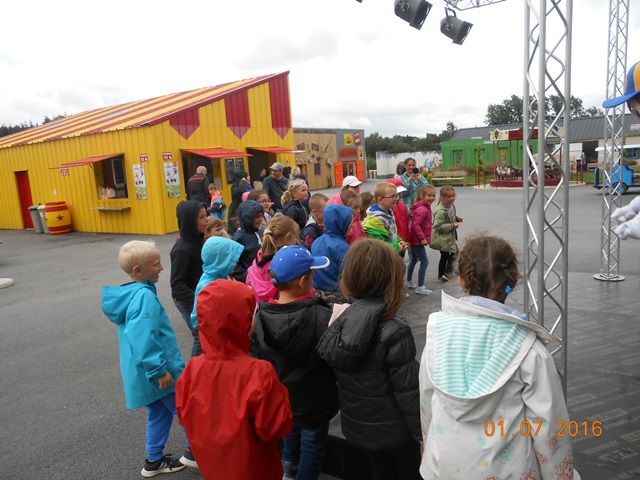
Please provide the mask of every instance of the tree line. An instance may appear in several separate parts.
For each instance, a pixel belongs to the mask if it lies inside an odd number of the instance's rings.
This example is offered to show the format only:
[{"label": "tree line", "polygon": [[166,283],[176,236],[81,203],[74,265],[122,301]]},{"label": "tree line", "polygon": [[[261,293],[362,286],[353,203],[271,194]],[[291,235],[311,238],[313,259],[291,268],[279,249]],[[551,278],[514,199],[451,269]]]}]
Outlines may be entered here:
[{"label": "tree line", "polygon": [[66,114],[61,114],[63,115],[58,115],[51,118],[47,116],[45,116],[41,124],[31,122],[33,121],[24,122],[14,125],[9,124],[9,125],[4,124],[0,125],[0,137],[2,137],[16,133],[23,130],[31,128],[57,120],[63,118],[67,116]]}]

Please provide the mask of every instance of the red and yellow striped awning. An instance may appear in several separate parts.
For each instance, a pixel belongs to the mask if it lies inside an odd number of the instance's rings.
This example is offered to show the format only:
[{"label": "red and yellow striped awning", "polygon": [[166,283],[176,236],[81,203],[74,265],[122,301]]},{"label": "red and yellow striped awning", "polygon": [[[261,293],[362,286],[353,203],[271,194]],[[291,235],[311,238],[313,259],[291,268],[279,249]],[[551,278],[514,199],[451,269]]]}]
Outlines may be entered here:
[{"label": "red and yellow striped awning", "polygon": [[286,76],[288,72],[274,74],[246,79],[210,87],[206,87],[149,99],[132,102],[116,106],[101,108],[73,115],[0,138],[0,148],[4,148],[112,131],[130,128],[153,125],[166,120],[179,113],[192,110],[222,99],[240,90],[247,89],[266,82],[277,77]]}]

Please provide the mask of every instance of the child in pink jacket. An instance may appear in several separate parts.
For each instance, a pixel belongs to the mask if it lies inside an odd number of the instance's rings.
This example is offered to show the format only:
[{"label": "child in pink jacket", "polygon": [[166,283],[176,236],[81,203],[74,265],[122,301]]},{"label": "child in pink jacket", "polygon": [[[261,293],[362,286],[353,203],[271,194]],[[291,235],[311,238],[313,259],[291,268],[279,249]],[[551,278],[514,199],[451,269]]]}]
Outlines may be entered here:
[{"label": "child in pink jacket", "polygon": [[[415,294],[427,295],[432,292],[424,286],[425,275],[428,264],[428,260],[425,246],[429,245],[431,240],[432,218],[431,205],[435,199],[436,193],[435,188],[431,185],[424,185],[418,190],[416,200],[411,209],[412,218],[410,228],[410,261],[407,268],[407,280],[409,288],[415,288]],[[420,263],[418,274],[418,285],[412,282],[413,271],[418,262]]]},{"label": "child in pink jacket", "polygon": [[270,301],[278,298],[278,292],[271,280],[269,273],[271,262],[276,252],[282,247],[286,245],[296,245],[299,237],[299,225],[289,217],[285,216],[279,216],[271,219],[267,224],[263,234],[262,246],[252,264],[247,271],[246,283],[252,290],[255,296],[257,303]]}]

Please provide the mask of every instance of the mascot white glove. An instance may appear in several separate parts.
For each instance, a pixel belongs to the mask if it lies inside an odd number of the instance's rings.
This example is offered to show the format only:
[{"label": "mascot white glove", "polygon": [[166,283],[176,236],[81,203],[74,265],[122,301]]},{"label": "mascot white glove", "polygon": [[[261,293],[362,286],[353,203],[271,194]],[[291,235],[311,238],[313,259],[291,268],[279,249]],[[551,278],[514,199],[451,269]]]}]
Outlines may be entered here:
[{"label": "mascot white glove", "polygon": [[636,215],[635,217],[619,225],[613,229],[614,233],[619,236],[622,240],[629,238],[640,239],[640,215]]},{"label": "mascot white glove", "polygon": [[640,213],[640,196],[636,196],[628,205],[618,208],[612,213],[611,218],[621,222],[625,222],[632,219]]}]

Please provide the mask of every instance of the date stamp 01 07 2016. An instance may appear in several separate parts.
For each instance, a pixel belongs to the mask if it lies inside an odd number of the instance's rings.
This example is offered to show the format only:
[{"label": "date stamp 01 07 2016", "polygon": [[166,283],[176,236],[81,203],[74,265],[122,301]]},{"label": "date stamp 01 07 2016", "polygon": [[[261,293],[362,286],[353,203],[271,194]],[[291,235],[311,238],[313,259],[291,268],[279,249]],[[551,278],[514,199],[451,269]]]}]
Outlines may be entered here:
[{"label": "date stamp 01 07 2016", "polygon": [[[555,421],[557,429],[553,434],[558,437],[576,437],[581,435],[599,437],[603,435],[604,431],[600,420],[579,422],[575,420],[570,420],[560,419]],[[543,420],[539,419],[524,419],[520,421],[518,432],[511,433],[511,437],[537,437],[543,425]],[[483,423],[483,431],[486,436],[491,437],[497,434],[502,438],[506,436],[505,431],[504,419],[500,418],[496,421],[490,418]]]}]

